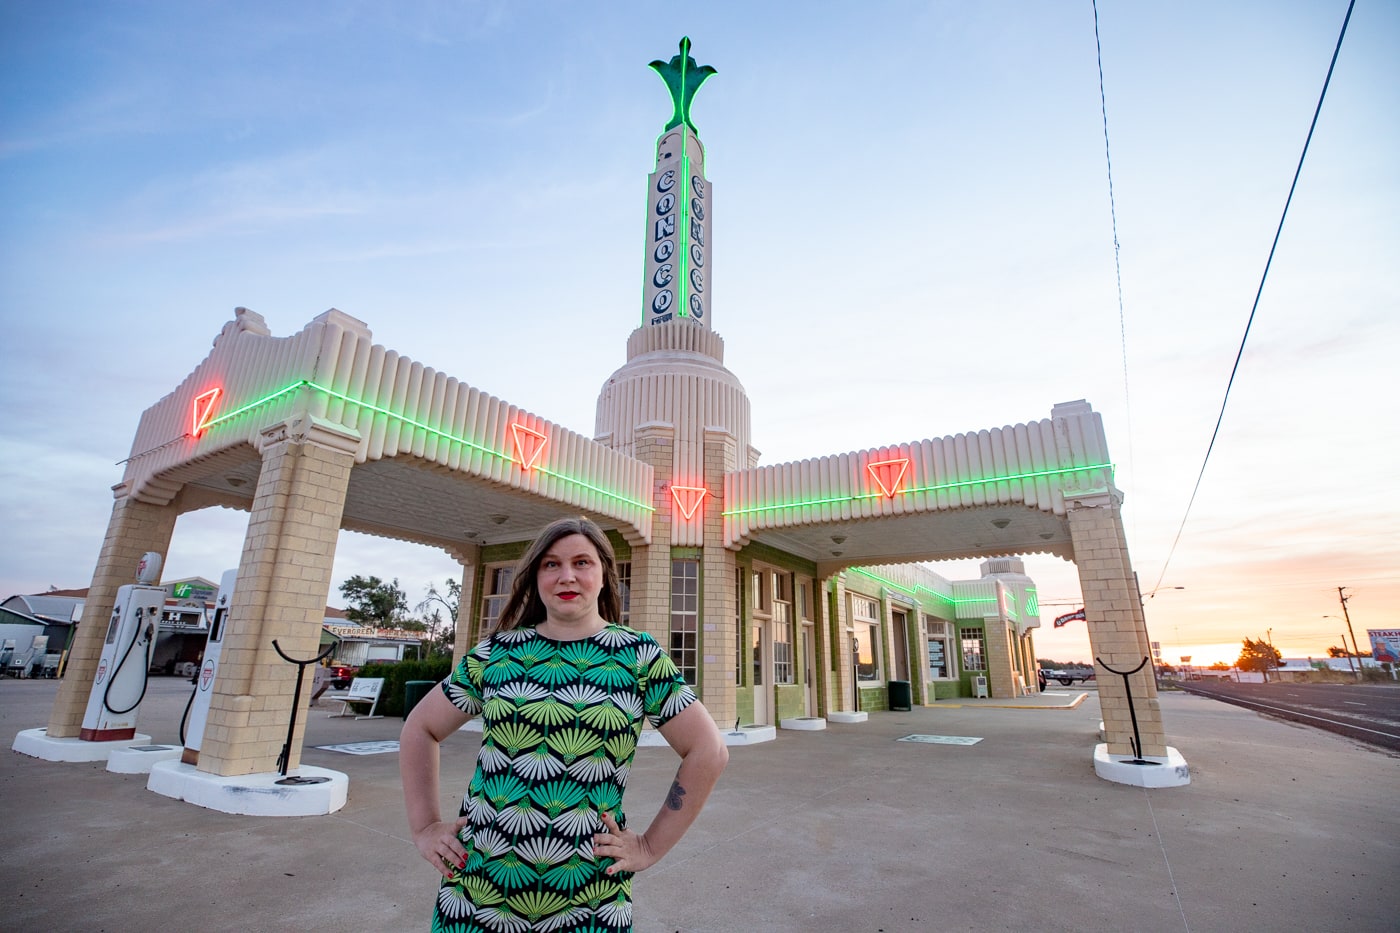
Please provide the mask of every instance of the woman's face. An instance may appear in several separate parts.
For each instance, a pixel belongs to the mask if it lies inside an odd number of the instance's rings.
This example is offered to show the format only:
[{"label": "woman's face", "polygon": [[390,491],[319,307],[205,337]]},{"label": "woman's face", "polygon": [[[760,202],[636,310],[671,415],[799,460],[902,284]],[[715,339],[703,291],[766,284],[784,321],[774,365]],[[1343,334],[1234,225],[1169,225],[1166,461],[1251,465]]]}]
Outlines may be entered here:
[{"label": "woman's face", "polygon": [[598,618],[598,600],[604,581],[602,562],[595,547],[587,537],[581,534],[571,534],[559,539],[545,552],[538,566],[536,581],[538,593],[550,620],[563,623],[592,620]]}]

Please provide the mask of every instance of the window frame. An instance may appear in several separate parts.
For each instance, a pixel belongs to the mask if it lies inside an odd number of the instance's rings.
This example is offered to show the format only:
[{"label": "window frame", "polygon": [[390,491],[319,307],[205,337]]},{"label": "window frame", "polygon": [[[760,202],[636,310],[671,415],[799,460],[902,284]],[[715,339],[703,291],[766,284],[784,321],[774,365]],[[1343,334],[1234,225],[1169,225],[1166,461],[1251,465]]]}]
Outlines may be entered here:
[{"label": "window frame", "polygon": [[[853,592],[850,596],[850,618],[853,641],[853,656],[857,686],[872,686],[886,681],[881,638],[882,624],[880,617],[880,603],[878,599]],[[862,664],[860,647],[863,643],[869,653],[869,664]],[[863,614],[857,610],[868,608],[870,614]],[[871,668],[868,674],[862,672],[862,666]]]}]

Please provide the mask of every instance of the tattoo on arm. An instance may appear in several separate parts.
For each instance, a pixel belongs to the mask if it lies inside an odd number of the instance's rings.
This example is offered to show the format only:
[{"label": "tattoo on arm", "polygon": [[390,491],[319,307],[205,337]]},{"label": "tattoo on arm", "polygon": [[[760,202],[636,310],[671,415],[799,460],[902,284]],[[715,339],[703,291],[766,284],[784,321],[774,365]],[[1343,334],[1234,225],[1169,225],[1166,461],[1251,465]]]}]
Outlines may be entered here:
[{"label": "tattoo on arm", "polygon": [[677,778],[673,783],[667,796],[665,804],[667,808],[673,811],[678,811],[682,809],[683,802],[682,798],[687,793]]}]

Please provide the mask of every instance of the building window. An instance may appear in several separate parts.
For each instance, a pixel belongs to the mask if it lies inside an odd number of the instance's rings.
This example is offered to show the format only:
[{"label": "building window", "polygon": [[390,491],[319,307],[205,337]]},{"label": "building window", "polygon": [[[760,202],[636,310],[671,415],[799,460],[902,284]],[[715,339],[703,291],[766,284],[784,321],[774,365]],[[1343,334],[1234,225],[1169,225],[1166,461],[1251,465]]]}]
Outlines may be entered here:
[{"label": "building window", "polygon": [[771,595],[770,580],[773,574],[760,570],[754,570],[751,575],[751,590],[752,606],[756,614],[766,617],[771,615]]},{"label": "building window", "polygon": [[775,573],[772,576],[772,614],[774,670],[774,680],[776,684],[791,684],[795,682],[793,655],[794,631],[792,575]]},{"label": "building window", "polygon": [[791,607],[789,603],[775,602],[772,626],[774,665],[774,679],[777,684],[794,684],[793,645],[793,627],[791,617]]},{"label": "building window", "polygon": [[509,597],[515,568],[511,565],[486,568],[485,576],[486,584],[480,623],[482,636],[488,635],[493,632],[500,619],[500,615]]},{"label": "building window", "polygon": [[938,621],[926,616],[925,621],[928,639],[929,678],[934,679],[947,679],[954,675],[950,667],[951,655],[949,641],[948,622]]},{"label": "building window", "polygon": [[670,655],[688,683],[693,686],[697,683],[699,635],[699,561],[694,559],[678,559],[672,561],[670,629]]},{"label": "building window", "polygon": [[812,580],[804,578],[798,578],[796,589],[796,600],[799,619],[805,621],[813,620],[813,609],[811,595]]},{"label": "building window", "polygon": [[857,680],[863,683],[881,681],[878,603],[874,600],[862,596],[851,595],[851,616],[854,642]]},{"label": "building window", "polygon": [[963,669],[969,671],[985,671],[985,637],[984,630],[980,628],[962,628],[960,634],[963,663]]},{"label": "building window", "polygon": [[618,561],[617,566],[617,572],[619,583],[619,597],[621,610],[620,625],[630,625],[630,601],[631,565],[630,561]]}]

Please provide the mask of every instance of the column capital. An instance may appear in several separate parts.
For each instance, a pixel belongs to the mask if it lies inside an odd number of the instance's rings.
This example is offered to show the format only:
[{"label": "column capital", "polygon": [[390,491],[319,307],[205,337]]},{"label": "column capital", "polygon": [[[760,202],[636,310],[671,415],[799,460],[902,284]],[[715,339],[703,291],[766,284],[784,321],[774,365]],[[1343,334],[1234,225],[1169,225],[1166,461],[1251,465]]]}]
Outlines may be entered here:
[{"label": "column capital", "polygon": [[361,439],[360,433],[343,425],[310,415],[298,415],[270,426],[260,432],[258,447],[260,453],[265,454],[269,448],[284,443],[309,444],[340,452],[353,454],[358,450]]},{"label": "column capital", "polygon": [[1115,488],[1111,487],[1107,490],[1087,491],[1080,493],[1076,493],[1066,490],[1064,494],[1066,509],[1071,512],[1083,509],[1119,509],[1123,502],[1123,494]]}]

